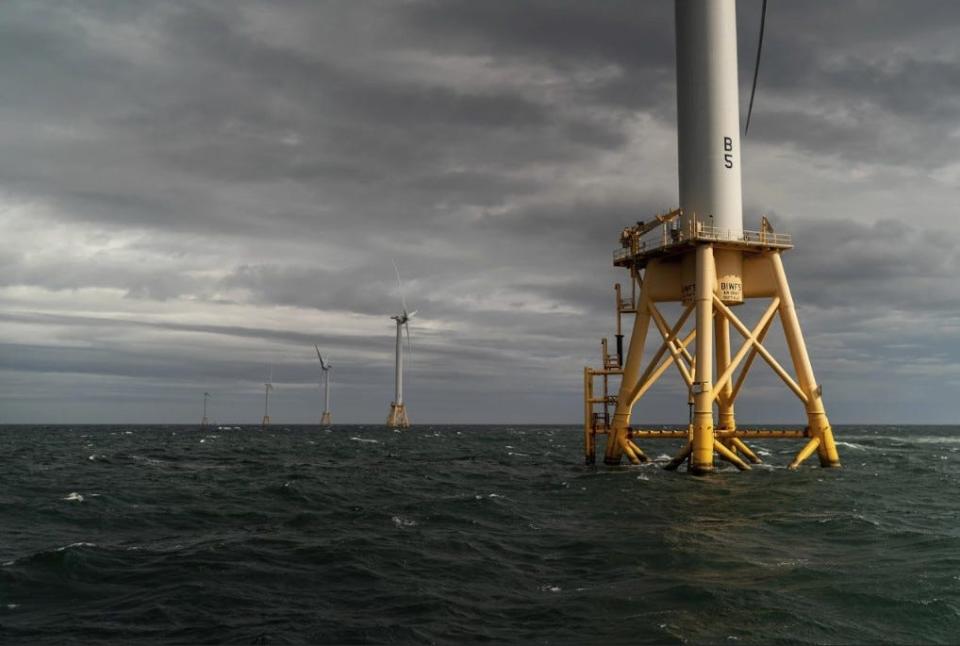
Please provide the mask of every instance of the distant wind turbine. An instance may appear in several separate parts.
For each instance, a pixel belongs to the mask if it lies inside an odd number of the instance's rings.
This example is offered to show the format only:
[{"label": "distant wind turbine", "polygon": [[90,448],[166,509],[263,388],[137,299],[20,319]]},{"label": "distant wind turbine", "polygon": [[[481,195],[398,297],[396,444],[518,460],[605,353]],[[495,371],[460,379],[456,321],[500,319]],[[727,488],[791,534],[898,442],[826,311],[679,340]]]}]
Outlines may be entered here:
[{"label": "distant wind turbine", "polygon": [[201,429],[205,429],[209,424],[207,414],[207,401],[211,396],[209,392],[203,392],[203,410],[201,424]]},{"label": "distant wind turbine", "polygon": [[330,372],[333,366],[329,362],[325,362],[321,354],[317,345],[315,344],[316,352],[321,366],[324,391],[324,407],[320,424],[325,428],[331,426],[331,414],[329,406],[330,386]]},{"label": "distant wind turbine", "polygon": [[264,415],[262,421],[262,429],[266,429],[271,423],[269,415],[269,394],[274,388],[272,383],[273,375],[273,369],[271,365],[269,380],[265,384],[265,400]]},{"label": "distant wind turbine", "polygon": [[408,428],[410,424],[403,399],[402,387],[403,383],[403,352],[402,343],[404,327],[406,331],[408,348],[412,355],[412,347],[410,343],[409,320],[416,316],[416,311],[408,312],[399,271],[395,261],[394,264],[402,306],[402,312],[391,317],[396,323],[395,395],[387,421],[387,426],[391,428]]}]

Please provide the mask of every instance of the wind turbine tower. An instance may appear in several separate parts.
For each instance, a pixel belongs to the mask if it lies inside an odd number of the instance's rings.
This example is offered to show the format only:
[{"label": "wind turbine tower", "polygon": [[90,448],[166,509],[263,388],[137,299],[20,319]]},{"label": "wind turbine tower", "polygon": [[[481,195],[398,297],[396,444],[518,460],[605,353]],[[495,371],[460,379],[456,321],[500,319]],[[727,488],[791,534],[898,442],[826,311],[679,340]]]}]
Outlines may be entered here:
[{"label": "wind turbine tower", "polygon": [[265,396],[264,413],[261,426],[262,429],[266,429],[271,423],[269,412],[269,393],[273,390],[272,377],[272,368],[271,368],[269,380],[265,384]]},{"label": "wind turbine tower", "polygon": [[322,427],[327,428],[331,426],[331,414],[329,405],[330,393],[330,373],[332,366],[329,362],[325,362],[321,354],[317,345],[315,344],[316,351],[321,367],[324,392],[324,407],[320,423]]},{"label": "wind turbine tower", "polygon": [[409,320],[415,316],[416,311],[408,313],[398,268],[394,263],[401,298],[402,312],[390,318],[396,322],[395,379],[395,394],[386,423],[387,427],[396,429],[401,428],[408,428],[410,424],[403,399],[403,331],[406,330],[408,350],[410,346]]},{"label": "wind turbine tower", "polygon": [[206,429],[209,424],[207,413],[207,404],[208,400],[211,396],[209,392],[203,392],[203,408],[201,424],[201,429]]},{"label": "wind turbine tower", "polygon": [[[715,455],[745,470],[760,459],[746,441],[762,438],[797,438],[804,443],[789,467],[794,468],[816,452],[822,467],[841,466],[832,431],[810,361],[781,256],[793,246],[791,236],[775,232],[765,217],[757,230],[744,230],[742,212],[735,0],[675,0],[677,80],[679,208],[622,230],[613,263],[630,271],[628,296],[616,284],[617,354],[608,354],[606,338],[601,342],[603,368],[585,370],[585,454],[587,463],[594,463],[596,435],[607,435],[604,463],[617,465],[625,454],[633,464],[648,460],[635,441],[671,437],[684,443],[667,468],[675,469],[687,460],[692,474],[713,472]],[[760,356],[802,404],[808,425],[798,430],[738,429],[733,406],[755,357]],[[689,415],[687,427],[670,430],[640,428],[631,424],[633,407],[672,364],[686,386]],[[793,369],[792,376],[762,344],[775,316],[780,318]],[[751,327],[734,312],[747,299],[765,299],[766,310]],[[645,362],[644,350],[651,323],[663,339]],[[633,327],[626,356],[623,349],[622,319],[633,315]],[[680,317],[669,323],[661,309],[661,303],[680,303]],[[734,354],[731,344],[731,326],[745,339]],[[620,378],[616,395],[607,391],[610,378]],[[603,385],[599,393],[593,382],[599,375]]]}]

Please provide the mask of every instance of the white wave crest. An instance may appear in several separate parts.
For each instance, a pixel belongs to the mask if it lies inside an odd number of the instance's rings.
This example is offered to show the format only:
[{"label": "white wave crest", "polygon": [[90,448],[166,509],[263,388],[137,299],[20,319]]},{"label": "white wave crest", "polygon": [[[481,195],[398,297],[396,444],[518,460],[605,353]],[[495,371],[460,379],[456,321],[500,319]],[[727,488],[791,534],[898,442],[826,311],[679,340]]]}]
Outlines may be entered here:
[{"label": "white wave crest", "polygon": [[76,542],[63,546],[56,548],[56,551],[61,552],[71,548],[78,547],[96,547],[96,544],[91,542]]},{"label": "white wave crest", "polygon": [[866,447],[866,446],[850,442],[842,441],[836,441],[836,445],[856,450],[867,450],[871,447]]}]

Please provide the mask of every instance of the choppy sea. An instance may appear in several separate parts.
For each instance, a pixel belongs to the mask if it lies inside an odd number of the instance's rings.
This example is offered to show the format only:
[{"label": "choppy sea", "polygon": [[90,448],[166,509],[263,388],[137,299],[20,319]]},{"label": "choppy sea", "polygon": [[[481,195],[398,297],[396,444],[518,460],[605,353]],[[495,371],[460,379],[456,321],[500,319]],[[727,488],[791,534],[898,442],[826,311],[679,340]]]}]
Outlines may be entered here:
[{"label": "choppy sea", "polygon": [[[822,470],[811,464],[794,473],[784,469],[799,443],[774,439],[754,443],[769,464],[743,474],[729,469],[701,479],[652,466],[583,467],[580,429],[573,426],[419,426],[403,432],[361,426],[212,430],[172,426],[0,426],[0,642],[44,644],[250,643],[255,644],[341,643],[872,644],[960,643],[960,427],[837,427],[843,470]],[[662,461],[678,447],[663,441],[643,446]]]}]

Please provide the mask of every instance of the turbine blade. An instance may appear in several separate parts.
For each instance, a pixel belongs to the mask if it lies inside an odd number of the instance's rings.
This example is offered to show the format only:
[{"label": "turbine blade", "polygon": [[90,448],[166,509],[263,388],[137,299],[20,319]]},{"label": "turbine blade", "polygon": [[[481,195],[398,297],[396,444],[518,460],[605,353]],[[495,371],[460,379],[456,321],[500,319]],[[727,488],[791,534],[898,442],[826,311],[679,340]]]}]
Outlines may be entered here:
[{"label": "turbine blade", "polygon": [[412,349],[412,345],[410,337],[410,331],[408,323],[404,323],[406,333],[408,350],[411,360],[413,354]]},{"label": "turbine blade", "polygon": [[410,319],[414,317],[417,314],[418,310],[414,310],[414,311],[409,313],[407,316],[408,319]]},{"label": "turbine blade", "polygon": [[757,52],[751,92],[747,116],[745,124],[744,135],[745,137],[749,128],[752,112],[757,85],[762,48],[765,22],[765,17],[767,5],[767,0],[763,0],[761,12],[761,18]]},{"label": "turbine blade", "polygon": [[325,363],[317,345],[315,343],[315,347],[317,355],[321,365],[322,370],[326,370],[328,366],[329,365]]},{"label": "turbine blade", "polygon": [[395,260],[391,260],[395,269],[396,276],[398,284],[398,290],[400,295],[403,311],[406,312],[407,308],[402,284],[398,267]]}]

